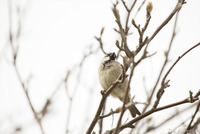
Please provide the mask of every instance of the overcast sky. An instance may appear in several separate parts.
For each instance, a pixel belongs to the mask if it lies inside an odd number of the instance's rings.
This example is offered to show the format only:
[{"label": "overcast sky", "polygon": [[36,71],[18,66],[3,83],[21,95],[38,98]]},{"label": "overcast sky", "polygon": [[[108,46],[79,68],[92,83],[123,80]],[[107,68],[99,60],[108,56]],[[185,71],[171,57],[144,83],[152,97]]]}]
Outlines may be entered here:
[{"label": "overcast sky", "polygon": [[[30,79],[29,83],[26,86],[28,87],[31,100],[37,112],[40,110],[48,97],[50,97],[66,74],[67,70],[75,68],[73,74],[69,79],[68,92],[71,97],[75,89],[76,91],[74,96],[70,119],[69,130],[72,134],[78,134],[82,133],[86,130],[94,115],[101,98],[100,92],[101,88],[98,79],[97,69],[103,54],[100,50],[95,54],[86,59],[81,73],[79,86],[76,87],[77,83],[77,79],[76,75],[78,72],[74,66],[78,64],[91,47],[94,52],[99,46],[98,42],[94,39],[94,36],[99,36],[101,28],[105,27],[103,38],[106,52],[117,52],[117,48],[115,44],[116,39],[120,39],[120,36],[112,29],[117,27],[111,8],[114,1],[108,0],[17,0],[11,0],[12,25],[13,33],[16,32],[19,17],[16,13],[16,8],[20,8],[21,34],[18,41],[15,41],[15,46],[19,41],[19,48],[17,62],[20,74],[24,82]],[[0,133],[9,134],[14,130],[9,129],[21,125],[23,129],[22,134],[40,134],[40,130],[34,119],[31,111],[21,86],[16,76],[12,63],[11,49],[8,38],[9,28],[8,0],[0,0],[0,84]],[[155,56],[142,62],[135,71],[132,84],[131,94],[135,96],[135,100],[139,102],[144,102],[146,96],[144,88],[143,78],[145,77],[145,85],[147,90],[150,91],[155,81],[164,59],[164,53],[170,41],[174,22],[174,17],[161,31],[150,44],[148,51],[151,53],[158,52]],[[196,92],[200,87],[200,47],[192,51],[187,55],[177,64],[168,77],[171,86],[167,88],[160,105],[168,104],[186,98],[189,94],[189,90]],[[169,57],[171,61],[168,65],[166,69],[183,53],[188,49],[200,41],[200,7],[199,9],[200,1],[199,0],[189,1],[183,6],[179,15],[176,31],[176,35],[173,43],[172,50]],[[64,134],[66,129],[69,100],[63,84],[60,89],[56,94],[53,100],[53,104],[50,108],[50,112],[44,119],[42,123],[46,134]],[[176,0],[152,0],[153,6],[152,17],[148,28],[145,35],[151,35],[155,30],[171,12],[176,4]],[[138,40],[138,35],[137,30],[132,27],[130,30],[133,34],[128,39],[132,50],[136,48]],[[145,5],[135,18],[136,23],[144,25],[146,17]],[[121,102],[116,99],[109,97],[106,111],[121,106]],[[122,21],[125,19],[126,13],[122,4],[118,6]],[[117,124],[112,124],[112,119],[109,118],[104,121],[108,123],[104,130],[113,128]],[[162,127],[160,132],[166,132],[175,127],[174,122],[170,125]],[[154,114],[156,117],[174,113],[174,109]],[[192,115],[194,111],[189,111],[186,115],[182,115],[178,118],[182,120]],[[142,1],[138,1],[134,10],[131,16],[132,19]],[[139,109],[142,109],[143,105],[138,105]],[[116,123],[118,116],[114,120]],[[158,119],[154,123],[159,123]]]}]

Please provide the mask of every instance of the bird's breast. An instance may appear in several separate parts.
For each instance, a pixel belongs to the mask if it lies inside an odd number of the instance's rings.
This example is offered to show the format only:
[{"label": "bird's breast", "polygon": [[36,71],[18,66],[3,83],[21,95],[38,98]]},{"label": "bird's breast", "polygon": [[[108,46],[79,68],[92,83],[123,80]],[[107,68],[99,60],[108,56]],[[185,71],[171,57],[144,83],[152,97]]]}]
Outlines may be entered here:
[{"label": "bird's breast", "polygon": [[121,66],[119,66],[114,64],[112,65],[106,66],[99,71],[99,78],[101,86],[105,89],[103,90],[106,90],[112,85],[114,81],[116,81],[119,76],[122,72]]}]

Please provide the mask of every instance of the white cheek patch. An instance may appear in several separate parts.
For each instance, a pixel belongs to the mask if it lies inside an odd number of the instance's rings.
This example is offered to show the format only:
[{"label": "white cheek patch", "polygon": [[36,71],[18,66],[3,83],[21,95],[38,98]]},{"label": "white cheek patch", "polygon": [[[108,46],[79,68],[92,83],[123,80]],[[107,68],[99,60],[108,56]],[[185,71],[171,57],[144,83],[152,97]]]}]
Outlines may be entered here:
[{"label": "white cheek patch", "polygon": [[108,57],[107,55],[106,58],[105,56],[103,60],[105,61],[103,62],[108,61],[110,60],[110,59],[109,55]]}]

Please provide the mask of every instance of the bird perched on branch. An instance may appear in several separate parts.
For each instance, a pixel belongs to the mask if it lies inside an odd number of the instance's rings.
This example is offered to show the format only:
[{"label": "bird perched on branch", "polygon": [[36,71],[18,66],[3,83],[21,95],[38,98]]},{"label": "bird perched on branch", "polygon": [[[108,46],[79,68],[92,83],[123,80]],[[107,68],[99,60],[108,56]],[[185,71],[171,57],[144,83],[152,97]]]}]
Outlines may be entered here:
[{"label": "bird perched on branch", "polygon": [[[116,62],[116,57],[115,53],[107,53],[102,60],[100,64],[98,72],[99,76],[99,80],[102,87],[105,91],[113,84],[123,72],[123,69],[121,64],[117,61]],[[113,98],[118,98],[123,102],[124,97],[126,89],[128,88],[128,78],[125,78],[123,82],[118,84],[111,92],[111,96],[115,97]],[[140,112],[139,111],[133,103],[131,104],[133,105],[128,106],[128,108],[133,118],[134,117],[138,114],[139,116],[140,114]],[[129,93],[126,100],[126,104],[130,103],[131,101],[130,95]]]}]

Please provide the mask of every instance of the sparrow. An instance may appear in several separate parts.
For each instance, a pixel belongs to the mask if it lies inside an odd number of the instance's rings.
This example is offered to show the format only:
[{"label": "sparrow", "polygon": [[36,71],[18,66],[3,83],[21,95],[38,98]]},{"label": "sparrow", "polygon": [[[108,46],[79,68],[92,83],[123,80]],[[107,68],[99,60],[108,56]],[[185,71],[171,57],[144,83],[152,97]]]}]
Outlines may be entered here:
[{"label": "sparrow", "polygon": [[[105,91],[118,79],[119,75],[120,75],[123,73],[123,69],[121,64],[117,61],[116,60],[116,55],[113,51],[113,53],[109,53],[105,54],[105,55],[102,60],[99,67],[98,72],[99,76],[99,80],[102,87]],[[128,78],[125,78],[123,82],[118,84],[110,93],[112,97],[117,98],[121,101],[123,102],[124,97],[126,89],[128,88]],[[132,117],[134,117],[141,114],[134,104],[130,103],[131,102],[130,93],[129,93],[126,103],[127,104],[131,104],[128,108],[130,112]]]}]

